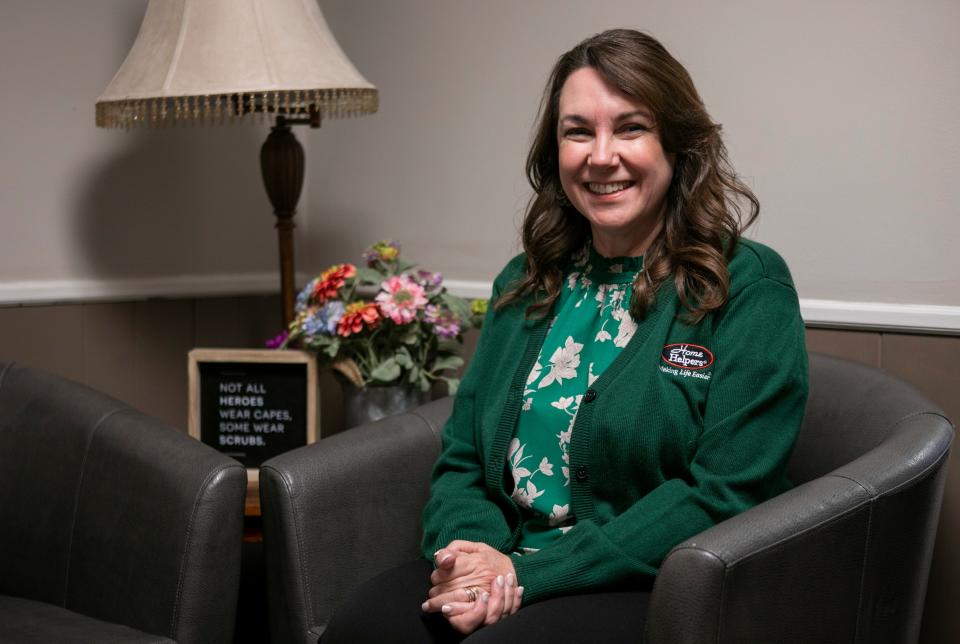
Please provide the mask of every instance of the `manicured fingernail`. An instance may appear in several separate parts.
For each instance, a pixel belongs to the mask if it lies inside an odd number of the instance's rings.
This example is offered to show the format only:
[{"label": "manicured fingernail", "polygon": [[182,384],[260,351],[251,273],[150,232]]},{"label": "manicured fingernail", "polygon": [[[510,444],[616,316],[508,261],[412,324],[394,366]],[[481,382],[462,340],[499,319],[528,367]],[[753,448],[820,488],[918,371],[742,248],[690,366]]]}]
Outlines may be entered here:
[{"label": "manicured fingernail", "polygon": [[452,607],[448,605],[443,605],[441,609],[441,612],[446,615],[452,612]]},{"label": "manicured fingernail", "polygon": [[506,578],[506,583],[508,587],[510,587],[514,586],[514,575],[511,573],[509,573]]},{"label": "manicured fingernail", "polygon": [[481,601],[485,603],[489,601],[490,596],[488,592],[484,592],[481,596]]},{"label": "manicured fingernail", "polygon": [[440,550],[438,550],[434,553],[433,554],[434,558],[436,558],[439,553],[442,551]]},{"label": "manicured fingernail", "polygon": [[496,582],[497,586],[502,588],[504,585],[504,577],[501,575],[496,578]]},{"label": "manicured fingernail", "polygon": [[524,587],[522,586],[518,586],[516,592],[518,597],[522,595],[524,591]]},{"label": "manicured fingernail", "polygon": [[421,609],[425,612],[429,609],[429,603],[430,602],[426,601],[421,605]]},{"label": "manicured fingernail", "polygon": [[438,563],[441,564],[445,563],[443,562],[445,561],[451,557],[450,553],[446,554],[440,559]]}]

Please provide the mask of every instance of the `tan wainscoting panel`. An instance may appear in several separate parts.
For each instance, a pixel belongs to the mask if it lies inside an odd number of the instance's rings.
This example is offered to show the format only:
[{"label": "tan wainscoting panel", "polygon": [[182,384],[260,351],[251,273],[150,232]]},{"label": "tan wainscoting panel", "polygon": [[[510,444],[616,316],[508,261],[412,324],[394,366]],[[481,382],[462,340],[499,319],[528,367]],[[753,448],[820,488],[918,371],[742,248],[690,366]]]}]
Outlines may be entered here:
[{"label": "tan wainscoting panel", "polygon": [[235,347],[264,348],[266,341],[280,333],[283,329],[281,308],[278,296],[242,296],[244,297],[212,298],[196,300],[194,342],[197,347],[225,348]]},{"label": "tan wainscoting panel", "polygon": [[806,333],[806,342],[808,351],[821,353],[844,358],[853,361],[879,367],[881,363],[881,334],[876,332],[868,332],[807,328]]},{"label": "tan wainscoting panel", "polygon": [[157,417],[185,431],[187,426],[187,354],[194,346],[194,303],[190,300],[149,300],[135,304],[136,388],[137,406],[144,412]]},{"label": "tan wainscoting panel", "polygon": [[82,342],[82,349],[84,360],[84,382],[94,388],[142,409],[137,396],[137,368],[135,303],[96,303],[82,305],[84,332]]},{"label": "tan wainscoting panel", "polygon": [[[921,642],[925,644],[942,644],[960,642],[960,615],[955,606],[960,593],[960,456],[960,441],[955,441],[950,460],[945,492],[928,588]],[[882,368],[912,383],[943,408],[954,423],[960,422],[960,337],[914,335],[885,333],[883,337]]]},{"label": "tan wainscoting panel", "polygon": [[16,361],[29,366],[43,369],[80,382],[84,382],[83,329],[83,304],[67,304],[65,305],[0,307],[0,359]]}]

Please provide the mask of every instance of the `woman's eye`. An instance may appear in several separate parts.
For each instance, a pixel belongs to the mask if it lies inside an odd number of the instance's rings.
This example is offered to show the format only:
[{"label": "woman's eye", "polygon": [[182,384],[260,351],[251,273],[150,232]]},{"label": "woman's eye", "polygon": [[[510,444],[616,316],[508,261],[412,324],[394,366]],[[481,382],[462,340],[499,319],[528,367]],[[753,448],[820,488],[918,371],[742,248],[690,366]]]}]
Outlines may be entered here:
[{"label": "woman's eye", "polygon": [[623,126],[621,130],[628,133],[636,133],[649,131],[650,128],[643,124],[637,123],[630,123]]},{"label": "woman's eye", "polygon": [[584,128],[569,128],[563,132],[564,137],[569,138],[579,138],[586,137],[590,134],[588,130]]}]

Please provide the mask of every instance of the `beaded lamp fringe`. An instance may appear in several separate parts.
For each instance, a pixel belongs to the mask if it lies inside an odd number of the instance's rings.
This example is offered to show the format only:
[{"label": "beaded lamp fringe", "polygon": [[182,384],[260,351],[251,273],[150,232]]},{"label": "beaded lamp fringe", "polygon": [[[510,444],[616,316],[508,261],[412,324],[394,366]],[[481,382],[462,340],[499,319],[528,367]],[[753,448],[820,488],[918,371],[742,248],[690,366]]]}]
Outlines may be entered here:
[{"label": "beaded lamp fringe", "polygon": [[134,99],[96,103],[96,125],[103,128],[160,127],[192,123],[204,125],[216,125],[236,120],[250,114],[264,122],[271,113],[304,116],[315,110],[323,118],[337,118],[357,116],[377,112],[379,102],[377,89],[311,89],[307,90],[287,90],[267,92],[203,95],[163,98]]}]

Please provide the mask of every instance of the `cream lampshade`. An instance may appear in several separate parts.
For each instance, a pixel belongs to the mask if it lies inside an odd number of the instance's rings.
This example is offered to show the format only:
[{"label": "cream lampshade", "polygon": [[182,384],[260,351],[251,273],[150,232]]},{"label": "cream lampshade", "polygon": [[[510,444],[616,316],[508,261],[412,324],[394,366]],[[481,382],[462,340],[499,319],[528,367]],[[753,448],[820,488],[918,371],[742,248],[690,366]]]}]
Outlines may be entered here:
[{"label": "cream lampshade", "polygon": [[100,127],[160,127],[182,123],[218,124],[254,115],[274,115],[277,121],[260,153],[265,186],[275,210],[280,246],[281,284],[284,324],[292,319],[294,287],[292,220],[302,187],[304,166],[303,150],[288,126],[305,123],[318,128],[323,117],[343,117],[377,112],[378,90],[355,69],[332,35],[315,0],[150,0],[138,35],[129,53],[96,105],[96,124]]}]

